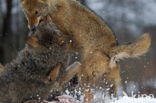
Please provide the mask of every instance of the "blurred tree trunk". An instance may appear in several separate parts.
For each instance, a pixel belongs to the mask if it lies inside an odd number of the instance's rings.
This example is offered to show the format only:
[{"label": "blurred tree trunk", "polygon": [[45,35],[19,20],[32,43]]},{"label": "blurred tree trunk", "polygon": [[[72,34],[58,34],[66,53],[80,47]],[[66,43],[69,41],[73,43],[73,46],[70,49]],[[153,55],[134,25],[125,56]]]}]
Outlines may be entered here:
[{"label": "blurred tree trunk", "polygon": [[3,20],[2,29],[2,36],[6,36],[5,35],[10,32],[11,28],[11,18],[12,14],[11,16],[12,6],[12,0],[8,0],[4,1],[6,2],[6,10],[7,8],[6,13]]}]

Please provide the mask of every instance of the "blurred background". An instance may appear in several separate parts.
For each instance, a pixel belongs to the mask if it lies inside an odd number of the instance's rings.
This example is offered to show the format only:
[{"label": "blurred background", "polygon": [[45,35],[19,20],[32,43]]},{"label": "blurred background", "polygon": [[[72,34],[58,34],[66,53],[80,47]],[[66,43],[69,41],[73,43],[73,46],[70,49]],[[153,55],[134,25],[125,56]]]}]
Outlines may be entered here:
[{"label": "blurred background", "polygon": [[[124,91],[130,95],[132,91],[135,93],[141,92],[139,93],[154,94],[156,97],[156,0],[79,0],[82,4],[91,9],[99,16],[103,19],[105,20],[105,21],[114,32],[119,42],[119,44],[126,44],[130,42],[132,42],[142,34],[145,32],[150,33],[152,37],[152,45],[149,52],[146,55],[136,59],[130,59],[119,62],[121,63],[121,67],[122,85]],[[28,33],[27,22],[25,18],[21,8],[19,4],[19,0],[0,0],[0,62],[4,65],[10,61],[17,56],[18,51],[19,51],[24,48],[25,44],[25,39]]]}]

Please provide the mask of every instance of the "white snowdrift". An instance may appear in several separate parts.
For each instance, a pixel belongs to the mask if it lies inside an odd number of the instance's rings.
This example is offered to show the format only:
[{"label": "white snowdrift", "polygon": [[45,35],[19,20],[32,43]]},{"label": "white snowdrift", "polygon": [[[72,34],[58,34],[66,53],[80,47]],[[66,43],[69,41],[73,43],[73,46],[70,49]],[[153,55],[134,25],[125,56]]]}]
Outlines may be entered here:
[{"label": "white snowdrift", "polygon": [[110,103],[156,103],[156,99],[155,98],[147,97],[142,97],[138,98],[123,96],[125,97],[120,98],[120,99],[113,102]]},{"label": "white snowdrift", "polygon": [[[118,99],[114,100],[116,99],[112,100],[107,100],[107,102],[105,101],[101,102],[103,101],[97,102],[94,103],[156,103],[156,98],[153,98],[149,96],[136,98],[132,97],[124,96],[122,97],[121,97],[117,100]],[[82,102],[73,102],[75,101],[70,102],[67,100],[64,102],[60,102],[63,103],[84,103]],[[48,102],[51,103],[58,103],[56,102]]]}]

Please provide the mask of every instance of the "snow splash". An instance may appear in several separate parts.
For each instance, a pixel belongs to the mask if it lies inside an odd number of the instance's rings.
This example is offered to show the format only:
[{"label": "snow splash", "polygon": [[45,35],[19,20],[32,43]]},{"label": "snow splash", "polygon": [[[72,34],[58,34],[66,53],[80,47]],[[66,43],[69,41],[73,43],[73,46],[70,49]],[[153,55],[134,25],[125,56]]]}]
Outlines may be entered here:
[{"label": "snow splash", "polygon": [[[114,100],[111,102],[109,103],[156,103],[156,99],[149,96],[145,97],[140,97],[136,98],[134,97],[122,96],[124,97],[120,97],[119,99]],[[103,101],[103,103],[104,103],[104,102]]]},{"label": "snow splash", "polygon": [[[129,96],[125,93],[122,94],[125,96],[121,96],[117,98],[106,96],[106,94],[105,93],[100,91],[96,91],[96,93],[95,93],[93,101],[90,103],[156,103],[156,98],[153,97],[155,96],[151,94],[149,95],[143,94],[137,95],[132,93],[131,96]],[[83,97],[85,96],[82,96],[80,101],[77,100],[73,97],[69,95],[63,95],[57,98],[61,101],[59,102],[54,102],[56,101],[50,102],[47,103],[84,103],[83,101]]]}]

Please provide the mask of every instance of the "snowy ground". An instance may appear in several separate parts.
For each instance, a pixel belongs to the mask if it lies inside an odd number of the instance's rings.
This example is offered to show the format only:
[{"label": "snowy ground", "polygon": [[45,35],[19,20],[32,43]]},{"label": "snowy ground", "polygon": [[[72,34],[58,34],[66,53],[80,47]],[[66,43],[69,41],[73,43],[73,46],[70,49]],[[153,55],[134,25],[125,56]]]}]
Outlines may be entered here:
[{"label": "snowy ground", "polygon": [[123,97],[118,100],[113,101],[110,103],[156,103],[156,99],[148,96],[146,97],[142,97],[138,98],[123,96],[125,97]]},{"label": "snowy ground", "polygon": [[[155,98],[151,95],[143,95],[141,96],[139,98],[135,98],[135,96],[130,97],[126,96],[120,97],[119,99],[115,99],[115,98],[111,100],[107,98],[104,99],[106,100],[102,99],[100,100],[98,97],[98,102],[96,99],[95,102],[92,103],[156,103],[156,98]],[[65,97],[61,100],[65,101],[60,103],[84,103],[82,102],[76,101],[75,99],[75,102],[73,98],[68,96],[63,96]],[[51,103],[57,103],[55,102],[48,102]]]},{"label": "snowy ground", "polygon": [[[145,97],[137,98],[124,96],[124,97],[121,98],[117,100],[114,100],[106,102],[102,101],[104,102],[100,101],[102,102],[93,102],[96,103],[156,103],[156,99],[155,98]],[[65,103],[84,103],[82,102],[73,102],[75,101],[69,102],[67,99]],[[56,102],[48,102],[51,103],[58,103]]]}]

